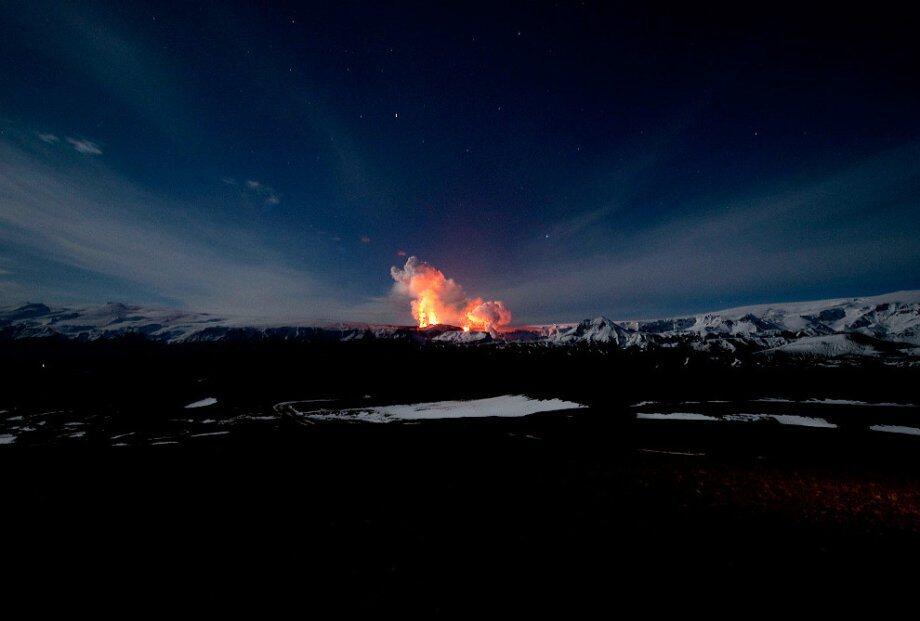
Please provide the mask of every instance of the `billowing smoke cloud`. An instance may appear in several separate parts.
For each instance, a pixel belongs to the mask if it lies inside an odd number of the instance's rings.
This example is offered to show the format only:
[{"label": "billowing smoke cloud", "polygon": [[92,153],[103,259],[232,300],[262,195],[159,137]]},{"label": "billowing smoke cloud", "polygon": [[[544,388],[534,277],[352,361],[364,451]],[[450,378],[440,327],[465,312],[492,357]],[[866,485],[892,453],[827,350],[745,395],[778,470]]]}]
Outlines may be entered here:
[{"label": "billowing smoke cloud", "polygon": [[472,329],[486,331],[498,329],[510,323],[512,315],[502,301],[485,301],[480,298],[469,298],[461,286],[452,279],[448,278],[439,270],[414,256],[409,256],[403,268],[391,267],[391,275],[395,281],[394,292],[398,295],[411,298],[411,312],[420,327],[441,324],[458,326],[468,330]]},{"label": "billowing smoke cloud", "polygon": [[511,313],[502,301],[484,301],[477,299],[475,301],[481,303],[469,310],[467,316],[476,323],[488,326],[503,326],[509,324],[511,320]]}]

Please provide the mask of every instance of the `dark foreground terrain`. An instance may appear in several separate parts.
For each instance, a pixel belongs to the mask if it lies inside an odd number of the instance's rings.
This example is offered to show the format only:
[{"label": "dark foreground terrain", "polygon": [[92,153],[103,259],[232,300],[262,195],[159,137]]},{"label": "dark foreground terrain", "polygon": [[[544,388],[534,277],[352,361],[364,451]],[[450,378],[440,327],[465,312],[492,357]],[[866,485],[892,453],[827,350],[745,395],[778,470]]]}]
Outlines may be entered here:
[{"label": "dark foreground terrain", "polygon": [[[920,437],[867,431],[877,416],[892,424],[920,426],[916,406],[885,410],[833,404],[807,405],[804,399],[828,397],[917,404],[917,369],[784,367],[727,368],[684,358],[651,360],[595,350],[515,353],[337,346],[331,349],[272,347],[183,348],[124,342],[87,344],[38,342],[5,344],[0,355],[6,383],[0,417],[14,441],[1,446],[3,577],[10,593],[36,592],[85,603],[125,598],[155,606],[184,597],[263,613],[294,600],[306,611],[321,602],[345,609],[387,608],[430,616],[457,612],[622,609],[627,601],[655,611],[664,606],[700,606],[731,593],[753,593],[762,600],[843,592],[876,593],[887,601],[917,577],[920,542]],[[379,424],[312,423],[272,409],[281,400],[321,398],[394,403],[521,392],[577,400],[588,409],[515,418]],[[756,423],[636,419],[636,402],[651,399],[668,402],[669,411],[749,408],[750,399],[785,397],[794,403],[762,403],[765,412],[817,414],[838,425],[832,429]],[[213,395],[217,404],[186,410],[184,405]],[[729,402],[681,406],[687,399]]]}]

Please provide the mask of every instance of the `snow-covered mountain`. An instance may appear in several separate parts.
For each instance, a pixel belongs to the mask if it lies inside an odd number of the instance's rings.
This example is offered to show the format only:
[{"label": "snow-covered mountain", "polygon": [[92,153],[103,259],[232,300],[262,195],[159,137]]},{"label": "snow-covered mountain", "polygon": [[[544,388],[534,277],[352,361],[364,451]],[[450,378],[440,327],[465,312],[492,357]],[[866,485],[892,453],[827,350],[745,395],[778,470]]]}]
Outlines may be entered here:
[{"label": "snow-covered mountain", "polygon": [[693,334],[703,337],[709,336],[764,337],[792,334],[798,336],[821,336],[839,333],[858,333],[882,340],[920,345],[920,291],[903,291],[872,297],[761,305],[736,308],[694,316],[662,320],[624,322],[627,326],[639,331],[660,334]]},{"label": "snow-covered mountain", "polygon": [[262,338],[272,338],[288,340],[311,340],[322,338],[341,340],[355,340],[367,338],[395,338],[410,329],[399,326],[375,326],[352,324],[319,327],[306,323],[279,323],[244,317],[230,317],[168,309],[133,306],[117,303],[77,308],[52,308],[46,305],[33,303],[14,307],[0,307],[0,338],[62,337],[85,341],[135,335],[162,342],[201,342],[227,340],[250,340]]},{"label": "snow-covered mountain", "polygon": [[352,324],[317,326],[295,322],[282,324],[251,319],[111,303],[81,308],[54,308],[41,304],[0,307],[0,339],[55,337],[82,340],[94,340],[134,335],[163,343],[244,340],[346,341],[399,339],[458,345],[598,346],[645,349],[685,345],[696,351],[728,354],[742,350],[765,356],[779,355],[830,358],[895,356],[904,359],[920,359],[920,291],[903,291],[880,296],[752,306],[669,319],[620,321],[599,317],[572,324],[526,327],[500,333],[466,332],[450,326],[434,326],[430,328]]},{"label": "snow-covered mountain", "polygon": [[614,344],[624,348],[636,346],[642,347],[647,346],[650,340],[647,334],[625,325],[601,316],[593,319],[588,319],[576,324],[555,325],[543,328],[540,332],[543,341],[550,344],[560,345],[580,343],[605,343]]}]

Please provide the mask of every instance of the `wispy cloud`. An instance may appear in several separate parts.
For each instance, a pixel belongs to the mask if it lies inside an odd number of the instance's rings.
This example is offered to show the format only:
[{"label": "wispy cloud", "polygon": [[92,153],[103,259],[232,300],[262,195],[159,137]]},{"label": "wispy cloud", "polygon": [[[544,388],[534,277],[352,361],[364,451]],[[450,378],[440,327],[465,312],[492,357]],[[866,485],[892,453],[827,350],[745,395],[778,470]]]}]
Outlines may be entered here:
[{"label": "wispy cloud", "polygon": [[243,192],[248,195],[257,199],[267,206],[274,206],[280,204],[281,200],[281,195],[274,188],[254,179],[247,179],[240,183],[234,177],[222,177],[221,182],[229,186],[237,187],[242,186]]},{"label": "wispy cloud", "polygon": [[596,212],[578,216],[556,228],[571,234],[558,244],[522,250],[521,268],[496,276],[489,288],[500,292],[522,320],[533,321],[567,319],[579,313],[610,313],[620,317],[688,311],[688,306],[713,304],[712,300],[744,298],[761,302],[782,301],[773,298],[825,290],[832,285],[854,296],[862,292],[848,289],[854,281],[883,283],[914,271],[920,263],[920,214],[915,205],[920,196],[920,179],[913,163],[920,160],[920,146],[908,145],[857,163],[805,186],[778,180],[769,195],[713,200],[707,208],[695,209],[643,229],[634,229],[628,218],[619,215],[616,227],[605,225],[606,250],[589,250],[579,245],[582,224],[595,221]]},{"label": "wispy cloud", "polygon": [[59,138],[55,134],[49,133],[38,133],[38,138],[44,142],[51,144],[58,142]]},{"label": "wispy cloud", "polygon": [[[39,258],[126,283],[157,298],[175,300],[191,308],[261,315],[287,315],[320,320],[340,318],[342,306],[338,298],[328,296],[321,282],[302,269],[292,267],[253,232],[227,224],[222,225],[143,190],[99,164],[68,168],[65,174],[52,158],[48,160],[0,139],[0,245],[8,259],[11,247],[24,249],[34,259]],[[4,291],[27,289],[34,300],[48,291],[8,278]],[[79,294],[81,284],[71,282],[69,294]]]},{"label": "wispy cloud", "polygon": [[75,150],[80,153],[90,155],[101,155],[103,150],[95,143],[89,140],[72,138],[73,137],[67,137],[66,139],[68,143],[70,143]]},{"label": "wispy cloud", "polygon": [[261,199],[267,205],[276,205],[280,203],[280,196],[273,188],[258,181],[250,179],[245,183],[247,189],[248,189]]}]

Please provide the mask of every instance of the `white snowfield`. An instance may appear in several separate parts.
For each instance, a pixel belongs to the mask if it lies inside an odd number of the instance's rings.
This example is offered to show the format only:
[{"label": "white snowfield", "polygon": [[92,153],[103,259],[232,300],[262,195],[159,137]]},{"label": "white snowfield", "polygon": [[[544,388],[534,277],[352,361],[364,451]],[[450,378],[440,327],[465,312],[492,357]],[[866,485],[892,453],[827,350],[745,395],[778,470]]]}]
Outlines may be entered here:
[{"label": "white snowfield", "polygon": [[583,321],[577,324],[566,324],[540,327],[540,332],[545,341],[554,344],[592,343],[613,343],[622,347],[637,346],[644,346],[649,342],[646,334],[628,328],[605,317],[598,317],[593,319]]},{"label": "white snowfield", "polygon": [[754,422],[772,420],[784,425],[834,429],[837,425],[819,417],[783,414],[751,414],[745,413],[716,416],[691,412],[672,412],[668,413],[646,412],[640,412],[636,414],[636,418],[642,420],[689,421],[736,422]]},{"label": "white snowfield", "polygon": [[787,425],[823,428],[837,428],[837,425],[822,418],[796,415],[778,415],[771,415],[772,418],[782,424]]},{"label": "white snowfield", "polygon": [[920,436],[920,428],[899,425],[880,424],[876,425],[872,425],[868,428],[873,431],[898,434]]},{"label": "white snowfield", "polygon": [[346,324],[319,327],[303,321],[281,321],[242,317],[230,317],[168,309],[139,307],[116,303],[78,308],[53,308],[40,303],[0,307],[0,338],[48,337],[58,335],[80,340],[93,340],[131,334],[162,342],[215,341],[230,338],[303,340],[422,339],[460,347],[512,342],[551,346],[605,344],[625,348],[673,347],[677,342],[688,342],[698,351],[732,353],[741,345],[752,347],[764,355],[812,356],[830,358],[898,356],[902,359],[920,359],[920,291],[902,291],[879,296],[750,306],[668,319],[615,321],[602,316],[576,323],[526,327],[503,333],[465,332],[446,326],[420,332],[405,326]]},{"label": "white snowfield", "polygon": [[[784,398],[766,397],[751,399],[749,403],[776,403],[814,405],[845,406],[867,407],[878,408],[914,408],[919,406],[911,403],[885,402],[870,402],[858,400],[827,398],[810,398],[802,400],[796,400]],[[727,400],[709,400],[705,401],[683,401],[679,405],[727,404],[732,402]],[[653,405],[661,405],[667,402],[647,400],[632,404],[630,408],[640,408]]]},{"label": "white snowfield", "polygon": [[883,328],[895,333],[900,333],[917,328],[920,323],[920,290],[894,292],[877,296],[748,306],[706,313],[690,317],[650,321],[625,322],[635,328],[647,327],[651,324],[662,324],[659,331],[672,331],[741,335],[760,334],[774,330],[797,331],[827,330],[833,332],[857,330],[867,334],[874,334],[872,327]]},{"label": "white snowfield", "polygon": [[637,419],[652,420],[690,421],[716,421],[721,420],[717,417],[700,413],[684,412],[660,413],[647,413],[643,412],[636,415]]},{"label": "white snowfield", "polygon": [[484,341],[491,338],[490,334],[486,332],[476,331],[450,331],[439,335],[433,338],[434,341],[450,343],[472,343]]},{"label": "white snowfield", "polygon": [[535,399],[522,395],[505,395],[491,398],[461,401],[445,401],[400,405],[395,405],[361,408],[314,410],[299,412],[296,407],[296,402],[285,404],[291,409],[308,420],[323,421],[347,421],[381,423],[388,423],[398,421],[418,421],[448,419],[498,417],[522,417],[541,412],[562,411],[585,408],[582,404],[556,399]]},{"label": "white snowfield", "polygon": [[798,403],[824,405],[835,405],[867,407],[871,407],[876,408],[880,407],[891,408],[908,408],[919,407],[910,403],[882,402],[869,402],[857,400],[845,399],[824,398],[822,399],[812,398],[802,401],[780,398],[763,398],[759,399],[754,399],[753,402],[770,403]]},{"label": "white snowfield", "polygon": [[[896,292],[877,296],[750,306],[734,308],[687,317],[659,320],[622,322],[627,328],[662,335],[694,335],[700,337],[741,338],[758,342],[774,352],[832,357],[847,356],[876,356],[880,353],[875,346],[852,338],[860,335],[891,343],[914,345],[920,344],[920,290]],[[903,348],[906,355],[914,355],[910,348]]]},{"label": "white snowfield", "polygon": [[850,336],[844,333],[822,336],[804,337],[777,347],[768,349],[761,353],[781,352],[793,354],[801,354],[825,357],[858,356],[878,357],[883,353],[877,348],[869,344],[862,344],[854,342]]}]

